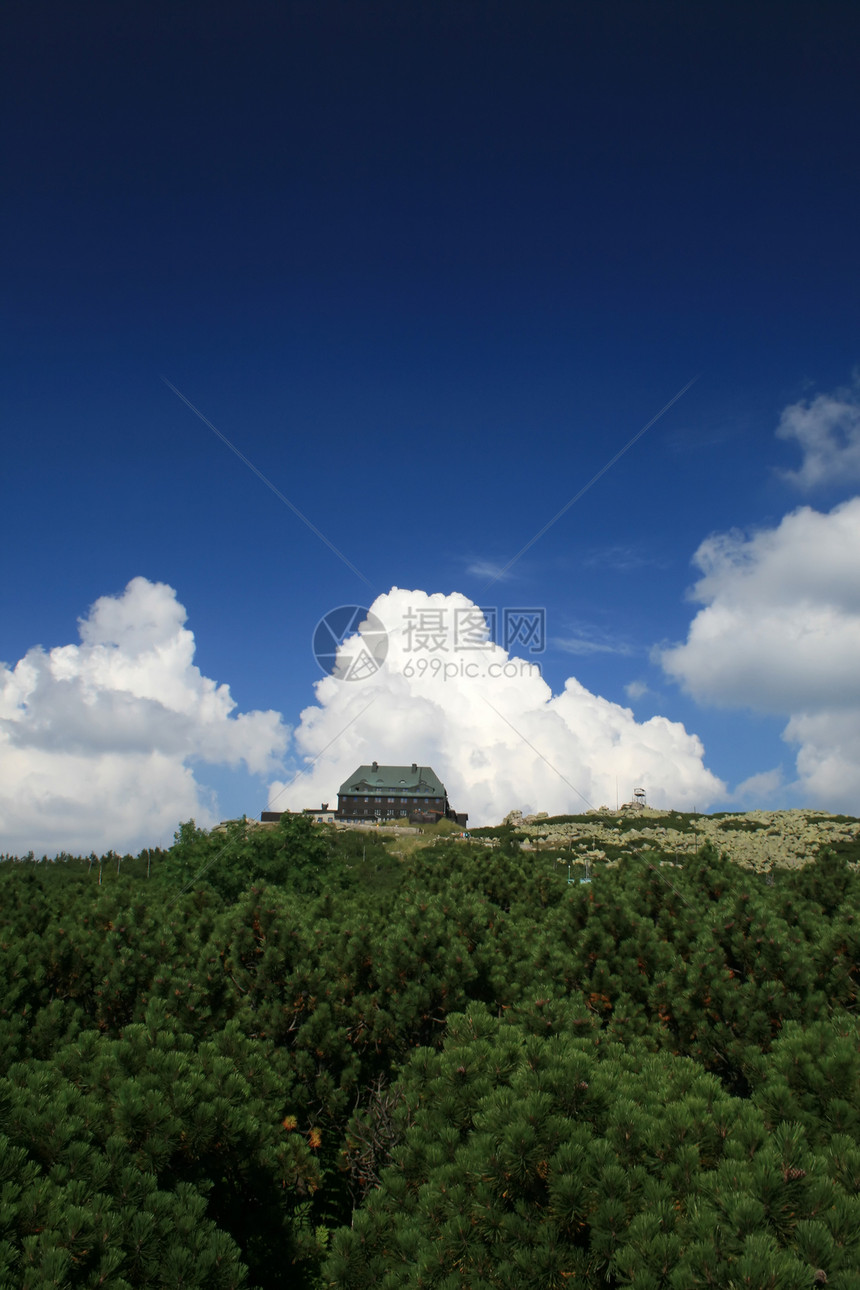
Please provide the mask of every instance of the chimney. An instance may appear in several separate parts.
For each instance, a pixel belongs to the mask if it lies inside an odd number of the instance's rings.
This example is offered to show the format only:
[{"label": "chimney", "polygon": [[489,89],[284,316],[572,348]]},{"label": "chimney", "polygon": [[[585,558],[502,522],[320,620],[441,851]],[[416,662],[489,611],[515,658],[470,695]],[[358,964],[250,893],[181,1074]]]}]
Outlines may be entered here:
[{"label": "chimney", "polygon": [[418,769],[417,763],[412,763],[411,770],[413,774],[416,774]]},{"label": "chimney", "polygon": [[372,771],[377,773],[378,769],[378,763],[379,762],[375,761],[372,764]]},{"label": "chimney", "polygon": [[326,803],[322,803],[321,806],[321,810],[324,812],[328,810],[328,804]]}]

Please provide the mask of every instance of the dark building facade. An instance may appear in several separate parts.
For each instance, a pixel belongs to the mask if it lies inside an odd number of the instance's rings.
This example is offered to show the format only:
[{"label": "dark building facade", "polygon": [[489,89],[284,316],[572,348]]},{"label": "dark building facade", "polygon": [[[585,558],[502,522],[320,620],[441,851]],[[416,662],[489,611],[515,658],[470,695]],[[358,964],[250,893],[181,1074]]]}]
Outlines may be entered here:
[{"label": "dark building facade", "polygon": [[451,809],[444,786],[431,768],[413,763],[409,767],[374,764],[361,766],[341,786],[339,791],[337,818],[345,820],[365,820],[401,818],[417,822],[433,822],[448,817],[465,826],[468,816],[457,814]]}]

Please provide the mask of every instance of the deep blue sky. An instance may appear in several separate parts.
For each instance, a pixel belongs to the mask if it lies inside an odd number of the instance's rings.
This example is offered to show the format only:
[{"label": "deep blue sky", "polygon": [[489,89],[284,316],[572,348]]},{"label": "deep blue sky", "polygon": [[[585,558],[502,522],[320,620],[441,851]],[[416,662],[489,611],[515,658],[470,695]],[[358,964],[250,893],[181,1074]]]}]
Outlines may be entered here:
[{"label": "deep blue sky", "polygon": [[[556,689],[568,675],[618,703],[637,677],[656,692],[634,706],[640,719],[659,711],[702,735],[708,765],[731,785],[790,756],[777,737],[786,721],[696,706],[648,658],[654,644],[683,639],[695,609],[684,599],[695,549],[710,532],[775,524],[802,499],[775,472],[800,463],[800,450],[773,437],[783,407],[847,383],[860,354],[856,53],[860,13],[854,4],[340,3],[5,5],[2,84],[5,153],[2,209],[4,349],[1,660],[12,665],[37,643],[49,648],[76,640],[75,618],[138,575],[170,584],[188,611],[202,673],[228,684],[241,709],[277,707],[291,724],[314,696],[310,633],[326,609],[400,586],[481,596],[471,563],[505,562],[693,375],[698,383],[492,590],[490,602],[546,605],[550,636],[599,641],[620,652],[546,653],[544,675]],[[369,578],[371,594],[159,380],[173,381]],[[810,500],[823,510],[847,496],[837,485]],[[224,804],[239,810],[237,779]]]}]

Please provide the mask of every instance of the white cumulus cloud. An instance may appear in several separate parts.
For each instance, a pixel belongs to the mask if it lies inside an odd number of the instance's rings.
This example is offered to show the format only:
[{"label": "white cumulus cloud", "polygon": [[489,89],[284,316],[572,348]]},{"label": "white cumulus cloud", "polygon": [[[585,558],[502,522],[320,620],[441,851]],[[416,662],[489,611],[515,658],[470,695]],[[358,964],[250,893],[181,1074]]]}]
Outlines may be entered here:
[{"label": "white cumulus cloud", "polygon": [[691,593],[703,605],[691,623],[686,642],[661,651],[663,668],[698,700],[722,706],[740,706],[789,718],[783,738],[798,747],[796,790],[811,804],[860,811],[860,616],[860,497],[852,498],[824,514],[805,506],[784,517],[778,526],[746,535],[737,531],[709,537],[693,557],[703,575]]},{"label": "white cumulus cloud", "polygon": [[737,785],[732,795],[736,802],[752,809],[761,809],[779,800],[785,786],[781,767],[776,767],[769,770],[753,774]]},{"label": "white cumulus cloud", "polygon": [[[634,787],[645,786],[649,802],[687,808],[717,800],[725,787],[704,765],[703,744],[680,725],[659,716],[638,724],[630,710],[589,692],[572,677],[555,697],[541,675],[537,657],[514,658],[490,641],[473,649],[462,648],[462,625],[479,610],[460,592],[447,595],[395,589],[376,599],[370,609],[388,629],[389,647],[385,664],[360,682],[327,677],[316,683],[316,704],[305,709],[295,733],[296,744],[310,768],[292,784],[272,783],[269,804],[282,810],[336,801],[338,786],[362,763],[431,765],[442,778],[455,810],[468,812],[473,825],[499,822],[511,808],[573,814],[616,800],[616,779],[623,799],[631,797]],[[360,642],[354,637],[343,644],[344,671],[355,659]],[[415,621],[434,628],[427,636],[427,648],[416,647]]]},{"label": "white cumulus cloud", "polygon": [[135,848],[168,840],[179,821],[193,816],[203,823],[214,823],[216,803],[194,776],[194,762],[246,767],[252,773],[272,772],[285,748],[289,733],[276,711],[236,714],[229,688],[203,676],[194,664],[194,634],[185,627],[186,613],[171,587],[138,576],[117,596],[102,596],[79,623],[80,642],[46,650],[35,646],[13,669],[0,664],[0,851],[46,853]]},{"label": "white cumulus cloud", "polygon": [[822,394],[809,401],[800,401],[784,409],[776,433],[780,439],[796,441],[803,452],[803,461],[799,469],[782,471],[783,478],[801,488],[807,489],[826,484],[860,481],[860,389],[856,380],[853,388],[833,394]]}]

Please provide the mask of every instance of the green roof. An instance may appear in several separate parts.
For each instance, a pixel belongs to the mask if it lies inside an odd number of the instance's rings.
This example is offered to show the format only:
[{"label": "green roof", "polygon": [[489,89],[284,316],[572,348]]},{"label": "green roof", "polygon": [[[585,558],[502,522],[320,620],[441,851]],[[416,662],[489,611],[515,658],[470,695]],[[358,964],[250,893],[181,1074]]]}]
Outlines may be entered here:
[{"label": "green roof", "polygon": [[399,794],[412,797],[423,796],[434,798],[443,798],[447,795],[444,786],[431,768],[415,764],[403,766],[382,765],[376,763],[361,766],[340,786],[339,795],[382,795],[393,796]]}]

